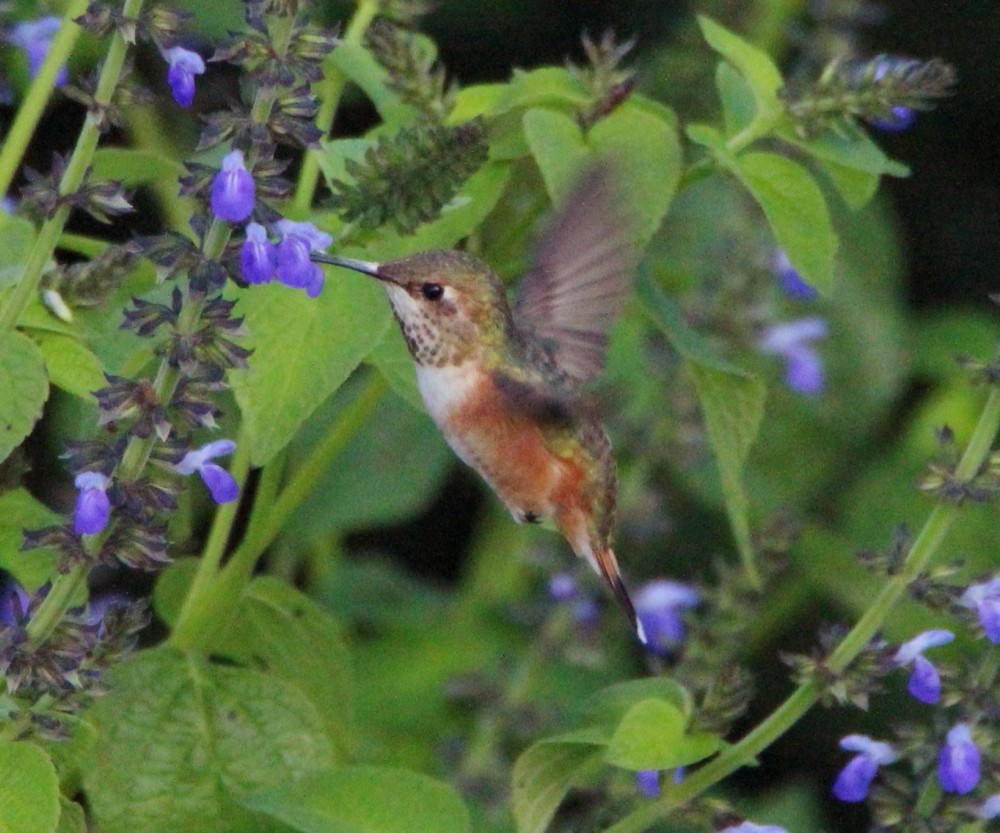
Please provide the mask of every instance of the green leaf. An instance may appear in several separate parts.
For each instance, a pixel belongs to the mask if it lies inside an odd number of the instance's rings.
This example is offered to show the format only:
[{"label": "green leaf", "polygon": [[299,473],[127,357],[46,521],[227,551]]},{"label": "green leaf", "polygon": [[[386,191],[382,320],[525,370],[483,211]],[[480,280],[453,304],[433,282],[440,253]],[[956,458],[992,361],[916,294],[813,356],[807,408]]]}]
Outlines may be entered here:
[{"label": "green leaf", "polygon": [[472,830],[469,814],[460,796],[452,787],[423,774],[401,769],[366,766],[351,766],[329,771],[310,777],[299,783],[282,785],[243,797],[240,801],[248,808],[267,814],[304,833],[467,833]]},{"label": "green leaf", "polygon": [[683,162],[679,137],[672,112],[667,109],[656,111],[630,99],[592,127],[587,136],[588,143],[597,154],[611,158],[621,179],[621,191],[631,197],[636,224],[636,242],[643,247],[657,230],[671,203],[681,174]]},{"label": "green leaf", "polygon": [[36,235],[33,224],[24,218],[14,216],[0,210],[0,287],[16,285],[20,280],[33,248]]},{"label": "green leaf", "polygon": [[852,210],[859,210],[868,204],[877,192],[881,180],[879,175],[862,171],[832,162],[828,160],[819,160],[819,165],[843,200]]},{"label": "green leaf", "polygon": [[50,382],[60,388],[79,397],[92,404],[94,400],[93,393],[106,385],[103,366],[99,358],[77,339],[57,333],[38,333],[35,337],[44,359]]},{"label": "green leaf", "polygon": [[[397,397],[383,396],[378,406],[377,415],[361,424],[294,512],[286,527],[298,542],[306,542],[345,529],[385,525],[409,519],[432,500],[453,458],[439,431],[423,410],[415,410]],[[340,413],[350,405],[349,391],[345,389],[318,410],[316,415],[304,426],[291,449],[290,466],[294,469],[302,459],[308,459],[316,443],[331,430],[335,430]]]},{"label": "green leaf", "polygon": [[408,121],[413,116],[413,108],[401,101],[396,93],[390,89],[386,83],[389,77],[387,72],[377,61],[370,50],[361,45],[342,41],[329,56],[329,61],[359,87],[374,105],[383,122],[389,124],[398,124]]},{"label": "green leaf", "polygon": [[63,517],[48,508],[23,489],[16,489],[0,494],[0,517],[3,521],[0,525],[0,569],[10,572],[19,583],[29,592],[33,592],[53,577],[55,564],[55,553],[49,550],[21,551],[23,530],[55,525],[62,521]]},{"label": "green leaf", "polygon": [[303,293],[279,284],[262,285],[242,293],[240,308],[250,334],[244,343],[255,351],[249,360],[249,370],[230,372],[229,378],[244,419],[243,429],[250,441],[252,464],[262,466],[288,444],[301,424],[340,385],[380,340],[390,323],[389,307],[374,279],[340,270],[329,274],[324,289],[317,298],[309,298]]},{"label": "green leaf", "polygon": [[48,394],[48,383],[42,354],[35,342],[21,333],[14,331],[0,333],[0,391],[4,392],[0,398],[0,462],[7,458],[29,433],[40,416]]},{"label": "green leaf", "polygon": [[242,668],[215,665],[195,657],[185,657],[165,647],[136,654],[110,673],[111,693],[97,702],[87,715],[99,731],[91,765],[82,773],[88,802],[101,833],[240,833],[273,829],[262,818],[253,824],[245,812],[235,812],[234,797],[294,781],[327,769],[334,759],[323,723],[312,704],[295,687],[274,677]]},{"label": "green leaf", "polygon": [[760,205],[776,238],[792,265],[805,281],[821,292],[827,292],[832,284],[834,258],[838,242],[822,192],[809,172],[801,165],[787,158],[771,153],[748,152],[737,157],[731,169]]},{"label": "green leaf", "polygon": [[515,70],[510,82],[503,84],[471,85],[460,90],[449,118],[450,123],[461,123],[480,115],[495,116],[517,109],[545,106],[561,106],[568,109],[576,109],[588,103],[588,97],[578,81],[563,67],[543,67],[529,71]]},{"label": "green leaf", "polygon": [[698,22],[705,39],[712,48],[719,53],[737,69],[747,82],[753,94],[757,109],[756,119],[770,121],[777,120],[784,112],[784,107],[778,95],[783,83],[780,72],[768,55],[732,32],[705,16],[698,16]]},{"label": "green leaf", "polygon": [[707,435],[717,463],[722,490],[735,540],[745,564],[751,571],[754,557],[749,522],[749,503],[742,476],[743,465],[750,448],[758,433],[763,415],[766,387],[761,380],[724,372],[696,363],[689,363],[688,369],[693,378],[706,424]]},{"label": "green leaf", "polygon": [[562,205],[575,186],[581,170],[590,152],[578,122],[567,113],[539,108],[533,108],[526,111],[522,118],[524,134],[531,152],[541,172],[548,194],[554,204]]},{"label": "green leaf", "polygon": [[417,385],[414,362],[398,327],[389,327],[382,339],[366,360],[376,367],[397,394],[413,407],[423,412],[425,407]]},{"label": "green leaf", "polygon": [[183,165],[170,158],[149,150],[114,147],[101,147],[94,153],[92,168],[92,176],[97,179],[110,179],[119,181],[128,188],[160,180],[174,181],[187,173]]},{"label": "green leaf", "polygon": [[301,592],[274,577],[262,576],[251,582],[244,595],[238,618],[230,632],[235,637],[219,649],[220,654],[243,664],[263,670],[298,689],[315,707],[333,747],[335,760],[343,762],[349,758],[354,747],[353,704],[353,683],[350,657],[341,635],[341,627],[329,614]]},{"label": "green leaf", "polygon": [[544,833],[560,804],[570,789],[590,781],[603,766],[604,750],[600,745],[543,740],[531,746],[517,758],[512,775],[512,809],[518,833]]},{"label": "green leaf", "polygon": [[622,721],[627,713],[639,703],[652,699],[656,699],[670,704],[679,711],[684,719],[688,718],[692,709],[691,696],[685,688],[671,678],[665,677],[651,677],[618,683],[600,690],[591,696],[585,706],[586,719],[613,728]]},{"label": "green leaf", "polygon": [[58,778],[53,764],[48,755],[39,747],[30,741],[0,742],[0,830],[4,833],[54,833],[58,824],[60,811]]},{"label": "green leaf", "polygon": [[609,743],[606,756],[609,763],[629,770],[672,769],[700,761],[717,751],[721,742],[718,736],[708,733],[696,733],[689,735],[685,733],[686,717],[675,705],[659,699],[647,699],[636,704],[625,714]]},{"label": "green leaf", "polygon": [[708,125],[700,124],[691,124],[686,126],[685,131],[685,135],[693,142],[714,151],[720,152],[724,155],[728,153],[726,146],[725,136],[716,128]]},{"label": "green leaf", "polygon": [[722,106],[726,135],[734,136],[751,123],[755,112],[753,92],[743,76],[728,62],[720,62],[716,68],[715,81]]},{"label": "green leaf", "polygon": [[153,592],[153,607],[156,614],[168,627],[173,628],[177,621],[185,598],[198,568],[200,559],[192,557],[182,557],[173,561],[158,577]]},{"label": "green leaf", "polygon": [[56,833],[87,833],[87,828],[84,811],[82,806],[60,795],[60,813]]}]

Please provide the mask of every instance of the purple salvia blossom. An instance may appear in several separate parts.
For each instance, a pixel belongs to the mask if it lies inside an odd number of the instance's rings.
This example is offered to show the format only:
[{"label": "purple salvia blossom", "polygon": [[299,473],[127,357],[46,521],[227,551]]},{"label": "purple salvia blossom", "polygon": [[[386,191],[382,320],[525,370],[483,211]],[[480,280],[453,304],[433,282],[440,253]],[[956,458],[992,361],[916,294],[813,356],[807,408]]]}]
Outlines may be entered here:
[{"label": "purple salvia blossom", "polygon": [[980,819],[987,820],[991,820],[1000,817],[1000,793],[996,793],[988,797],[980,806],[977,811],[977,815]]},{"label": "purple salvia blossom", "polygon": [[24,619],[31,601],[30,597],[16,580],[9,576],[0,580],[0,628],[4,625],[16,625]]},{"label": "purple salvia blossom", "polygon": [[699,602],[699,595],[695,589],[682,583],[666,580],[654,580],[642,586],[635,595],[635,605],[637,616],[647,637],[647,644],[652,651],[661,655],[665,655],[678,648],[683,641],[685,634],[682,616],[684,610],[696,606]]},{"label": "purple salvia blossom", "polygon": [[993,643],[1000,644],[1000,578],[994,578],[988,581],[971,585],[967,588],[958,601],[961,606],[975,610],[987,638]]},{"label": "purple salvia blossom", "polygon": [[824,320],[817,317],[807,317],[783,323],[775,324],[766,329],[758,342],[758,347],[763,353],[781,357],[785,363],[785,382],[791,391],[804,395],[815,395],[821,393],[825,384],[825,378],[822,361],[810,342],[826,337],[828,330]]},{"label": "purple salvia blossom", "polygon": [[309,297],[315,297],[321,291],[323,284],[323,274],[321,268],[310,260],[310,253],[314,251],[325,251],[332,243],[332,237],[316,228],[313,224],[282,219],[275,224],[275,228],[281,236],[276,253],[276,276],[279,281],[291,287],[305,289]]},{"label": "purple salvia blossom", "polygon": [[817,290],[811,285],[804,281],[789,260],[784,250],[778,249],[774,252],[773,265],[774,272],[782,289],[789,297],[799,300],[812,300],[818,295]]},{"label": "purple salvia blossom", "polygon": [[236,449],[236,444],[229,440],[217,440],[190,452],[178,463],[174,467],[179,474],[188,475],[198,472],[215,502],[221,504],[233,501],[238,497],[239,487],[233,477],[223,468],[211,462],[213,458],[230,454]]},{"label": "purple salvia blossom", "polygon": [[262,225],[251,222],[246,227],[246,238],[240,249],[240,267],[243,278],[249,283],[254,284],[270,282],[274,276],[276,268],[276,246],[268,239],[266,231]]},{"label": "purple salvia blossom", "polygon": [[189,107],[193,101],[195,90],[195,75],[203,74],[206,69],[204,61],[197,53],[181,47],[173,47],[165,51],[164,56],[168,63],[167,82],[176,103],[182,107]]},{"label": "purple salvia blossom", "polygon": [[84,534],[97,534],[106,528],[110,515],[110,502],[106,492],[112,480],[100,472],[84,472],[76,476],[74,483],[79,492],[76,502],[74,514],[74,531],[77,535]]},{"label": "purple salvia blossom", "polygon": [[975,788],[980,778],[980,752],[972,738],[969,726],[964,723],[958,723],[947,733],[945,745],[939,751],[938,766],[938,779],[943,790],[950,793],[965,794]]},{"label": "purple salvia blossom", "polygon": [[220,171],[215,176],[211,184],[210,203],[212,212],[217,219],[233,222],[242,222],[250,216],[255,206],[255,184],[252,176],[245,166],[243,153],[239,150],[233,150],[223,159]]},{"label": "purple salvia blossom", "polygon": [[760,825],[750,821],[744,821],[737,825],[731,825],[718,832],[720,833],[787,833],[785,828],[775,825]]},{"label": "purple salvia blossom", "polygon": [[936,703],[940,699],[941,687],[940,676],[935,666],[923,656],[923,652],[929,648],[946,644],[954,640],[954,634],[946,630],[927,630],[901,645],[893,657],[893,662],[898,666],[914,665],[908,684],[908,692],[922,702],[930,704]]},{"label": "purple salvia blossom", "polygon": [[636,787],[640,793],[649,798],[656,798],[660,795],[659,772],[656,770],[643,770],[635,772]]},{"label": "purple salvia blossom", "polygon": [[872,781],[877,773],[879,766],[891,763],[897,760],[897,755],[890,745],[862,735],[848,735],[840,741],[840,748],[859,753],[839,772],[832,789],[834,796],[844,802],[860,802],[866,798]]},{"label": "purple salvia blossom", "polygon": [[[34,78],[38,73],[51,45],[52,40],[61,27],[61,21],[58,17],[50,16],[33,21],[21,23],[14,27],[9,38],[10,42],[24,50],[27,57],[29,77]],[[55,82],[56,87],[63,85],[67,80],[67,71],[64,65],[59,69]]]}]

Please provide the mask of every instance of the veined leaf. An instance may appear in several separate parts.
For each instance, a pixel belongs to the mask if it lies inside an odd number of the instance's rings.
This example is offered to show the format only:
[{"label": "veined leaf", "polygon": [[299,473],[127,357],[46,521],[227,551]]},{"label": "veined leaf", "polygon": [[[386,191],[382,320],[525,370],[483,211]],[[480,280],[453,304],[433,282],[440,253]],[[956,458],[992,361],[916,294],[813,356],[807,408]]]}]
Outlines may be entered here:
[{"label": "veined leaf", "polygon": [[10,454],[30,432],[41,413],[48,394],[48,383],[43,356],[36,343],[19,331],[0,332],[0,391],[4,392],[0,398],[0,463]]},{"label": "veined leaf", "polygon": [[0,781],[0,831],[15,833],[54,833],[60,817],[60,797],[58,779],[53,763],[43,749],[29,741],[5,742],[0,743],[0,772],[4,773]]}]

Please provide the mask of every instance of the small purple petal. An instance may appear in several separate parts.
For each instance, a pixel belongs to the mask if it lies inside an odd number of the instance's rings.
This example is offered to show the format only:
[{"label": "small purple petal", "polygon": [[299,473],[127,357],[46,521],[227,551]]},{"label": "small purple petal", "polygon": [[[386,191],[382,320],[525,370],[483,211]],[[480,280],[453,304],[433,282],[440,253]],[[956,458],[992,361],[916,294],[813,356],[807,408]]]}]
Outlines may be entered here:
[{"label": "small purple petal", "polygon": [[1000,644],[1000,578],[994,578],[986,582],[970,585],[959,599],[959,604],[967,608],[975,609],[981,625],[988,639],[993,643]]},{"label": "small purple petal", "polygon": [[1000,644],[1000,602],[996,601],[989,601],[984,603],[977,608],[977,614],[986,636],[988,640],[996,644]]},{"label": "small purple petal", "polygon": [[685,635],[682,614],[683,610],[696,606],[699,602],[699,596],[696,590],[688,585],[667,580],[656,580],[648,583],[639,589],[635,596],[635,605],[637,616],[641,622],[647,636],[647,645],[656,653],[665,654],[678,647],[683,641]]},{"label": "small purple petal", "polygon": [[913,659],[913,671],[908,681],[907,689],[911,695],[922,702],[929,704],[937,703],[940,698],[941,690],[941,683],[940,676],[935,666],[921,654]]},{"label": "small purple petal", "polygon": [[110,515],[110,502],[106,492],[110,482],[109,478],[99,472],[84,472],[77,476],[74,482],[79,491],[74,512],[74,534],[97,534],[107,527]]},{"label": "small purple petal", "polygon": [[[58,32],[62,22],[58,17],[50,16],[41,18],[35,21],[22,23],[15,26],[10,35],[10,42],[24,50],[28,64],[29,77],[34,78],[38,73],[51,45],[52,40]],[[55,82],[56,87],[63,85],[67,79],[67,72],[64,66],[59,69]]]},{"label": "small purple petal", "polygon": [[211,185],[210,203],[212,212],[217,219],[234,222],[242,222],[250,216],[255,206],[255,185],[252,175],[245,167],[243,153],[235,149],[223,159],[221,168],[214,178]]},{"label": "small purple petal", "polygon": [[281,219],[275,223],[275,228],[283,239],[292,236],[298,237],[305,241],[310,251],[324,251],[332,244],[333,240],[331,236],[319,230],[314,224],[307,222],[299,222],[286,219]]},{"label": "small purple petal", "polygon": [[167,81],[174,99],[181,107],[189,107],[193,100],[195,89],[195,76],[205,73],[205,64],[203,59],[196,53],[181,47],[173,47],[164,53],[168,63]]},{"label": "small purple petal", "polygon": [[308,242],[305,238],[294,235],[290,235],[283,238],[277,247],[276,256],[276,276],[279,281],[293,288],[304,288],[311,285],[314,280],[313,268],[315,264],[311,261],[309,254],[310,250]]},{"label": "small purple petal", "polygon": [[15,625],[24,618],[30,604],[30,597],[16,580],[10,577],[0,580],[0,625]]},{"label": "small purple petal", "polygon": [[269,282],[273,278],[276,267],[276,247],[267,237],[265,228],[257,223],[249,223],[246,227],[246,238],[240,249],[240,265],[242,277],[249,283],[256,284]]},{"label": "small purple petal", "polygon": [[867,797],[870,786],[877,772],[879,765],[874,759],[863,754],[859,754],[850,760],[838,775],[833,786],[832,791],[835,797],[842,801],[849,802],[861,802]]},{"label": "small purple petal", "polygon": [[977,785],[980,777],[980,753],[972,738],[968,725],[959,723],[948,732],[945,744],[939,752],[938,767],[938,777],[943,791],[961,794],[969,793]]},{"label": "small purple petal", "polygon": [[305,287],[306,293],[309,298],[314,298],[318,296],[322,290],[324,283],[324,275],[322,269],[317,265],[313,263],[312,272],[312,276],[310,281]]},{"label": "small purple petal", "polygon": [[177,472],[183,475],[189,475],[199,470],[207,463],[214,458],[231,454],[236,449],[236,444],[230,440],[217,440],[204,445],[200,448],[189,452],[174,467]]},{"label": "small purple petal", "polygon": [[812,286],[804,281],[791,264],[785,252],[779,249],[775,253],[773,266],[780,285],[787,295],[798,300],[812,300],[818,295],[817,290]]},{"label": "small purple petal", "polygon": [[1000,816],[1000,793],[992,795],[986,799],[978,809],[977,814],[980,819],[987,820],[991,820]]},{"label": "small purple petal", "polygon": [[869,124],[882,132],[891,133],[895,133],[902,132],[910,128],[916,122],[916,111],[911,108],[903,106],[896,106],[892,108],[892,116],[887,118],[876,118],[868,119]]},{"label": "small purple petal", "polygon": [[635,773],[636,784],[639,792],[649,798],[656,798],[660,795],[659,772],[656,770],[642,770]]},{"label": "small purple petal", "polygon": [[785,829],[777,825],[760,825],[749,821],[745,821],[737,825],[732,825],[723,829],[718,833],[788,833]]},{"label": "small purple petal", "polygon": [[860,753],[873,760],[880,765],[892,763],[899,758],[890,744],[880,741],[876,741],[864,735],[852,734],[841,739],[839,746],[846,751],[852,751]]},{"label": "small purple petal", "polygon": [[795,393],[807,396],[819,395],[823,390],[825,385],[825,375],[821,359],[816,351],[807,347],[803,347],[786,355],[785,381],[788,388]]},{"label": "small purple petal", "polygon": [[910,663],[925,650],[947,644],[954,640],[954,634],[950,631],[942,629],[932,629],[921,633],[901,645],[892,659],[897,665],[904,665]]},{"label": "small purple petal", "polygon": [[218,504],[228,503],[236,499],[239,494],[239,488],[234,478],[224,469],[214,463],[206,463],[200,467],[199,472],[202,479],[209,490],[214,501]]},{"label": "small purple petal", "polygon": [[578,589],[576,580],[569,573],[557,573],[550,578],[548,586],[549,596],[556,602],[565,602],[574,599],[578,594]]},{"label": "small purple petal", "polygon": [[808,317],[769,326],[763,333],[758,342],[758,348],[765,354],[780,356],[786,362],[786,383],[792,391],[805,395],[813,395],[821,392],[825,382],[822,361],[809,342],[825,337],[828,331],[825,321],[817,317]]}]

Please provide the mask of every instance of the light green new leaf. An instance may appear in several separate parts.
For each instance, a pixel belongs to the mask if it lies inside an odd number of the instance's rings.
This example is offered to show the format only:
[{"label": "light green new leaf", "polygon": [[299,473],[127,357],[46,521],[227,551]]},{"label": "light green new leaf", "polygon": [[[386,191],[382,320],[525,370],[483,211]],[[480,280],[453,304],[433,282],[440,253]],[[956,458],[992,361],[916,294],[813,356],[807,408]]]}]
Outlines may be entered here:
[{"label": "light green new leaf", "polygon": [[568,113],[542,108],[533,108],[526,111],[522,118],[524,134],[531,152],[541,173],[549,196],[554,204],[562,204],[571,192],[590,152],[578,122]]},{"label": "light green new leaf", "polygon": [[361,45],[343,41],[329,56],[329,61],[342,72],[362,90],[375,107],[383,122],[389,124],[400,124],[413,116],[413,108],[401,102],[397,94],[387,86],[388,73],[378,62],[370,50]]},{"label": "light green new leaf", "polygon": [[36,233],[33,224],[24,218],[12,216],[0,209],[0,287],[17,284],[20,280],[34,245]]},{"label": "light green new leaf", "polygon": [[716,69],[715,80],[722,106],[726,135],[734,136],[750,124],[755,112],[753,92],[745,79],[730,63],[724,61],[719,63]]},{"label": "light green new leaf", "polygon": [[405,401],[423,413],[424,406],[417,384],[415,366],[399,327],[389,327],[382,339],[369,355],[366,360],[380,372],[395,392]]},{"label": "light green new leaf", "polygon": [[716,356],[700,336],[685,325],[674,304],[646,275],[638,284],[638,296],[655,324],[664,332],[685,359],[694,382],[705,421],[707,435],[717,463],[723,495],[736,542],[747,570],[753,575],[753,554],[748,515],[749,505],[742,479],[743,464],[757,434],[763,417],[766,388],[762,382],[731,363]]},{"label": "light green new leaf", "polygon": [[252,465],[262,466],[287,445],[300,425],[348,376],[380,340],[391,322],[388,306],[375,280],[343,270],[328,271],[325,285],[318,298],[308,298],[305,293],[276,283],[255,287],[243,293],[238,309],[244,316],[249,335],[244,344],[255,351],[249,360],[249,370],[230,371],[229,378],[243,417],[245,431],[252,444]]},{"label": "light green new leaf", "polygon": [[672,769],[700,761],[717,751],[721,742],[719,736],[708,733],[685,733],[686,718],[674,704],[658,699],[647,699],[635,704],[624,716],[616,728],[606,751],[606,761],[616,766],[636,771]]},{"label": "light green new leaf", "polygon": [[0,426],[0,462],[7,458],[29,433],[41,414],[45,402],[48,397],[48,383],[43,356],[36,343],[19,331],[0,332]]},{"label": "light green new leaf", "polygon": [[603,765],[604,746],[588,742],[567,742],[556,739],[547,739],[534,744],[518,757],[512,773],[512,809],[518,833],[544,833],[560,804],[570,789],[588,782],[599,772]]},{"label": "light green new leaf", "polygon": [[757,111],[755,118],[764,121],[775,121],[784,113],[784,106],[777,94],[784,82],[777,67],[767,54],[752,45],[739,36],[704,16],[698,16],[698,22],[705,39],[712,48],[718,52],[737,69],[747,82],[752,92],[756,103]]},{"label": "light green new leaf", "polygon": [[449,124],[461,123],[481,115],[488,117],[497,116],[516,109],[552,106],[573,109],[583,106],[588,103],[588,96],[578,81],[567,69],[560,67],[543,67],[529,71],[515,70],[511,82],[498,84],[471,85],[461,89],[456,97],[454,108],[449,116]]},{"label": "light green new leaf", "polygon": [[248,808],[268,815],[303,833],[468,833],[471,829],[470,817],[462,799],[452,787],[423,774],[402,769],[367,766],[350,766],[328,771],[294,783],[285,784],[240,798],[241,803]]},{"label": "light green new leaf", "polygon": [[761,152],[747,152],[736,157],[731,169],[760,205],[776,238],[792,265],[804,280],[821,292],[827,292],[832,284],[834,259],[838,243],[823,194],[812,176],[802,165],[777,154]]},{"label": "light green new leaf", "polygon": [[854,210],[859,210],[868,204],[877,192],[881,179],[879,175],[863,171],[836,163],[829,160],[821,159],[817,162],[840,196],[849,207]]},{"label": "light green new leaf", "polygon": [[71,801],[60,795],[60,814],[58,823],[55,833],[87,833],[87,826],[84,811],[81,805]]},{"label": "light green new leaf", "polygon": [[241,668],[221,666],[159,647],[134,656],[110,672],[111,693],[97,702],[87,715],[99,732],[91,763],[82,773],[87,800],[101,833],[235,833],[272,831],[275,826],[260,818],[253,820],[234,806],[233,798],[291,782],[330,768],[334,760],[326,730],[312,703],[294,686],[277,677]]},{"label": "light green new leaf", "polygon": [[670,704],[680,712],[684,721],[689,717],[692,707],[691,696],[684,687],[669,677],[651,677],[622,682],[607,687],[593,694],[585,705],[585,713],[588,723],[597,723],[610,729],[618,725],[629,711],[639,703],[651,699],[656,699]]},{"label": "light green new leaf", "polygon": [[59,524],[63,518],[38,501],[24,489],[14,489],[0,494],[0,517],[3,521],[0,525],[0,568],[8,572],[29,592],[33,592],[54,576],[55,552],[40,549],[21,552],[23,531]]},{"label": "light green new leaf", "polygon": [[6,742],[0,743],[0,829],[4,833],[54,833],[60,817],[60,797],[58,779],[53,763],[43,749],[29,741]]},{"label": "light green new leaf", "polygon": [[61,334],[38,332],[35,337],[44,359],[50,382],[56,386],[85,400],[90,404],[94,404],[93,392],[105,386],[104,368],[100,359],[76,338]]}]

